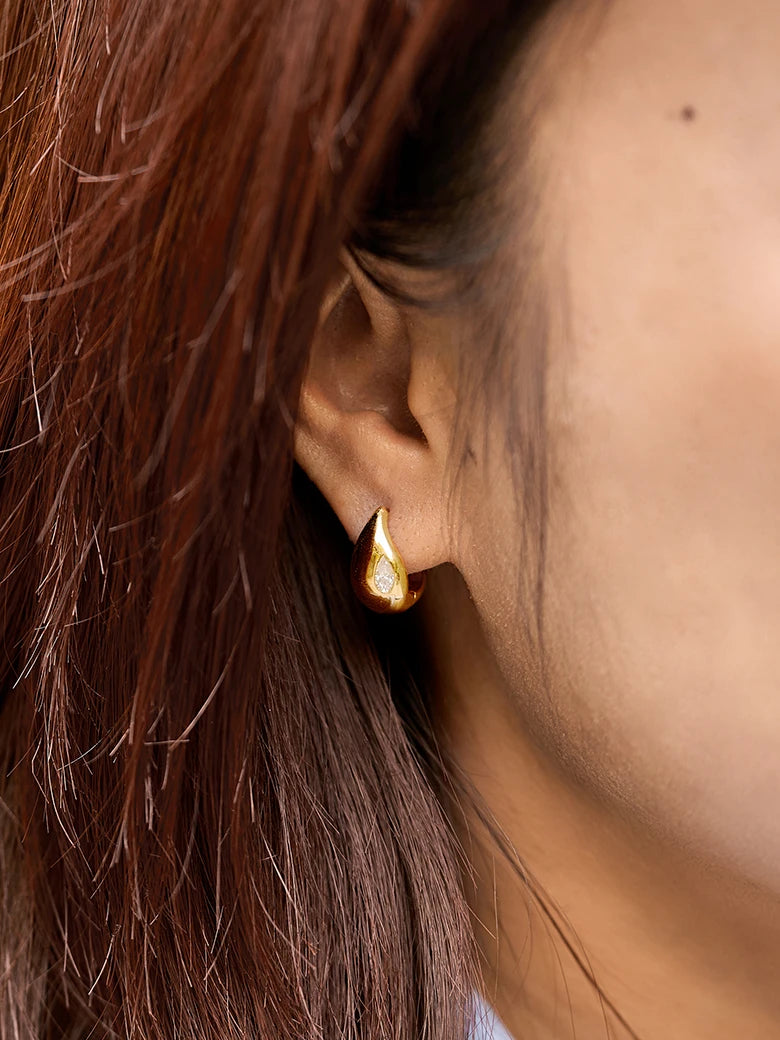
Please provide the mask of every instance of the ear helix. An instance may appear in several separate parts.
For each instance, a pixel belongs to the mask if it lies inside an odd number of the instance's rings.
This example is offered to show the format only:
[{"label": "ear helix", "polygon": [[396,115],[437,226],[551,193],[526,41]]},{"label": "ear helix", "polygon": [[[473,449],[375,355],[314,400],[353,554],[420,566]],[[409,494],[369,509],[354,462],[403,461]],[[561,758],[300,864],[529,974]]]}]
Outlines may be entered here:
[{"label": "ear helix", "polygon": [[424,590],[426,578],[425,572],[409,575],[389,532],[389,515],[386,507],[381,506],[374,513],[364,527],[355,544],[351,562],[351,580],[353,589],[358,599],[367,607],[381,613],[395,613],[404,611],[417,602]]}]

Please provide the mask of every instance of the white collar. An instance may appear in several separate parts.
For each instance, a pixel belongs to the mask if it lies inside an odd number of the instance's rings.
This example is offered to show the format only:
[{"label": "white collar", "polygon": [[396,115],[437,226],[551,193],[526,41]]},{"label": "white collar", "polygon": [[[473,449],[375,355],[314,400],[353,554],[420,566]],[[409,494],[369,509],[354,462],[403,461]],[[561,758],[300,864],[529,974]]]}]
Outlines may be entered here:
[{"label": "white collar", "polygon": [[484,999],[481,995],[475,994],[474,1008],[475,1012],[474,1024],[467,1040],[512,1040],[510,1035],[498,1017],[496,1012]]}]

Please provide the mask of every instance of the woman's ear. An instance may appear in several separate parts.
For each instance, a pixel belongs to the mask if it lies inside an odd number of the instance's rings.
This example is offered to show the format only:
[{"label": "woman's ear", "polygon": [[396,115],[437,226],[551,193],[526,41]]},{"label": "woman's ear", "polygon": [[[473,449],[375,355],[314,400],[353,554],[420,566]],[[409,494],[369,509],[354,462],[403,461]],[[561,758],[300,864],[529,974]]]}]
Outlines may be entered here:
[{"label": "woman's ear", "polygon": [[324,298],[300,397],[295,433],[295,458],[332,506],[353,542],[378,505],[388,507],[392,536],[410,572],[425,570],[450,558],[445,477],[455,398],[443,327],[420,309],[404,306],[380,290],[346,250],[342,251],[339,270]]}]

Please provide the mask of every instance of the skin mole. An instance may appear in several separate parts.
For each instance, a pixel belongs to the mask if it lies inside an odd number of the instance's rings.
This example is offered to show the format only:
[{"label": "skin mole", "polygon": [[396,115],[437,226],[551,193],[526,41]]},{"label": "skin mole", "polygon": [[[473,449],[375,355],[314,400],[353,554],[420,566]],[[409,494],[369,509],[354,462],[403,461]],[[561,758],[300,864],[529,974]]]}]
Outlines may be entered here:
[{"label": "skin mole", "polygon": [[691,104],[687,104],[681,108],[680,115],[681,119],[685,121],[693,121],[697,115],[696,109]]}]

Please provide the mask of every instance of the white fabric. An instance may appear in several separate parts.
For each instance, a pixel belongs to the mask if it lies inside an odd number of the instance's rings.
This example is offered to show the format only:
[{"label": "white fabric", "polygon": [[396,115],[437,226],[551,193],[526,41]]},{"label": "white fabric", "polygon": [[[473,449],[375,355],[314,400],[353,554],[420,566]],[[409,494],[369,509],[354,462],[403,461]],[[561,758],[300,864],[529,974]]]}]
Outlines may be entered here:
[{"label": "white fabric", "polygon": [[476,1002],[475,1022],[468,1040],[513,1040],[499,1019],[495,1011],[481,997],[477,995]]}]

